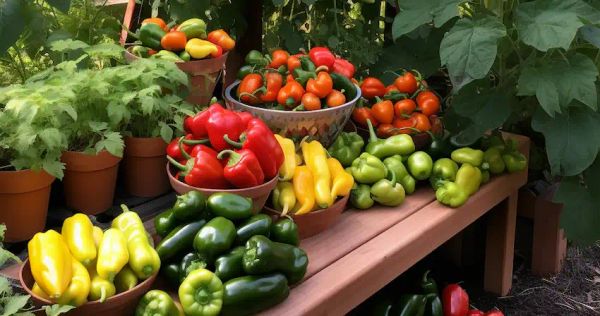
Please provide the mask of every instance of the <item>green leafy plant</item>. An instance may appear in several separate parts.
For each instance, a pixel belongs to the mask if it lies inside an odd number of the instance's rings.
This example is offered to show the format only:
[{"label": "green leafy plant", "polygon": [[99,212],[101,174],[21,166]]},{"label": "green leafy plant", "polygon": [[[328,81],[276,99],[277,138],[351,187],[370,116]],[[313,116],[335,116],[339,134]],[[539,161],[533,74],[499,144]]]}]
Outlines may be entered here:
[{"label": "green leafy plant", "polygon": [[[6,277],[0,276],[0,316],[16,315],[25,316],[33,316],[34,314],[26,308],[28,305],[30,296],[15,293],[9,281]],[[0,267],[10,260],[21,263],[20,259],[8,250],[4,249],[3,245],[4,235],[7,227],[4,224],[0,224]]]}]

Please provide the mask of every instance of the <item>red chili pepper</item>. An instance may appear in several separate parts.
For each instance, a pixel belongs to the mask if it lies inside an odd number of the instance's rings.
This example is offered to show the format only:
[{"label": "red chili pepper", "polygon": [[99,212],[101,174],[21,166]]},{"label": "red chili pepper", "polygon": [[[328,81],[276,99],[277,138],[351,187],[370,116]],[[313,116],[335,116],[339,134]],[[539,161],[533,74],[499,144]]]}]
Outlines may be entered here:
[{"label": "red chili pepper", "polygon": [[317,74],[317,79],[312,79],[314,78],[308,79],[306,86],[306,92],[313,93],[319,98],[324,98],[332,92],[333,86],[333,80],[327,71],[322,71]]},{"label": "red chili pepper", "polygon": [[260,97],[263,91],[261,89],[263,86],[263,79],[261,75],[254,73],[252,73],[245,76],[240,83],[237,90],[237,94],[240,100],[245,103],[254,105],[260,103],[261,100]]},{"label": "red chili pepper", "polygon": [[284,50],[280,49],[276,49],[278,50],[273,51],[271,55],[271,61],[269,65],[268,66],[275,69],[279,68],[280,66],[287,65],[288,59],[290,56],[288,52]]},{"label": "red chili pepper", "polygon": [[185,165],[182,164],[167,156],[167,158],[172,165],[181,170],[180,177],[184,176],[184,182],[190,186],[202,188],[221,189],[225,189],[229,187],[223,172],[223,167],[218,159],[210,154],[203,151],[199,151],[196,157],[191,157],[187,154],[188,159]]},{"label": "red chili pepper", "polygon": [[235,151],[229,150],[221,151],[218,155],[218,159],[223,159],[227,154],[229,157],[224,168],[224,176],[227,181],[238,188],[245,188],[257,186],[264,183],[264,174],[257,157],[251,150],[245,149]]},{"label": "red chili pepper", "polygon": [[485,316],[484,312],[479,310],[473,309],[474,310],[469,310],[467,314],[467,316]]},{"label": "red chili pepper", "polygon": [[224,111],[213,113],[209,118],[207,124],[208,137],[213,148],[218,151],[230,148],[229,144],[223,139],[226,134],[231,140],[238,141],[241,134],[244,130],[242,119],[234,112],[227,110],[222,110]]},{"label": "red chili pepper", "polygon": [[225,110],[219,103],[214,103],[206,109],[198,113],[190,120],[186,119],[186,121],[184,121],[184,125],[188,125],[191,133],[193,134],[194,138],[202,139],[208,137],[208,132],[206,128],[207,126],[208,120],[212,114],[217,112],[221,112]]},{"label": "red chili pepper", "polygon": [[234,141],[226,137],[226,141],[235,148],[247,149],[253,152],[257,157],[264,174],[265,179],[268,180],[277,175],[280,167],[284,160],[283,152],[272,132],[262,120],[255,118],[248,123],[248,126],[241,138],[241,142]]},{"label": "red chili pepper", "polygon": [[353,78],[355,71],[355,66],[347,60],[345,59],[340,58],[336,58],[334,62],[333,68],[332,72],[340,74],[350,79]]},{"label": "red chili pepper", "polygon": [[248,112],[235,112],[240,118],[242,121],[242,125],[244,129],[245,129],[248,124],[249,121],[255,117],[250,113]]},{"label": "red chili pepper", "polygon": [[191,134],[189,134],[184,137],[180,137],[172,140],[168,145],[166,149],[167,155],[174,159],[178,161],[183,161],[186,159],[182,151],[183,149],[187,154],[191,153],[193,149],[193,145],[197,144],[206,143],[206,139],[199,140],[195,140]]},{"label": "red chili pepper", "polygon": [[469,310],[469,299],[468,295],[464,289],[457,284],[450,284],[443,289],[442,296],[442,301],[444,316],[466,316]]},{"label": "red chili pepper", "polygon": [[283,77],[280,73],[276,72],[269,72],[265,74],[265,82],[264,91],[260,98],[264,102],[273,102],[277,100],[277,96],[279,91],[282,87],[283,83]]},{"label": "red chili pepper", "polygon": [[315,65],[317,67],[322,66],[326,66],[330,69],[333,69],[334,64],[336,59],[332,52],[326,47],[313,47],[309,52],[309,56],[311,60]]},{"label": "red chili pepper", "polygon": [[370,99],[376,97],[383,97],[386,92],[386,87],[379,79],[372,77],[365,78],[360,86],[363,97]]}]

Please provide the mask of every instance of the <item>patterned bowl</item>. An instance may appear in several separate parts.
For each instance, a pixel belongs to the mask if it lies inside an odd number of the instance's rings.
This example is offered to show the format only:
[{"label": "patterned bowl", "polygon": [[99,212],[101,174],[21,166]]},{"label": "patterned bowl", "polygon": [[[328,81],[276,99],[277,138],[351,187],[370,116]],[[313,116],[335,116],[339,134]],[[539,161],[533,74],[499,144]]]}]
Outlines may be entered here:
[{"label": "patterned bowl", "polygon": [[361,96],[360,88],[356,85],[357,94],[354,99],[340,106],[312,111],[288,111],[268,109],[252,106],[242,103],[236,99],[233,93],[236,91],[239,80],[228,86],[225,92],[225,99],[228,107],[233,110],[248,112],[261,119],[270,127],[273,132],[281,134],[287,137],[299,140],[306,136],[310,136],[314,139],[320,141],[326,147],[332,144],[339,133],[343,130],[351,115],[355,105]]}]

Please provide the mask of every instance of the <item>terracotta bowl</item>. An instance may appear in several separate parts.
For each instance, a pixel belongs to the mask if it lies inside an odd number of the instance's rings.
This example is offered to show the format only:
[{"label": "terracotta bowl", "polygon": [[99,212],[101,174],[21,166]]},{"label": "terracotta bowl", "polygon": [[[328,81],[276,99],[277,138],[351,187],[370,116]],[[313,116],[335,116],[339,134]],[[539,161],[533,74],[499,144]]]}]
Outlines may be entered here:
[{"label": "terracotta bowl", "polygon": [[344,128],[351,115],[355,105],[361,95],[360,88],[356,85],[357,94],[355,98],[340,106],[312,111],[289,111],[268,109],[249,105],[239,102],[233,94],[239,84],[239,80],[228,86],[225,92],[225,99],[228,107],[234,110],[248,112],[261,119],[276,133],[299,140],[306,136],[310,136],[319,141],[326,147],[332,144],[336,137]]},{"label": "terracotta bowl", "polygon": [[179,194],[183,194],[193,190],[209,195],[220,192],[226,192],[236,194],[253,199],[253,212],[258,213],[264,206],[271,192],[276,186],[278,181],[278,177],[275,177],[267,182],[255,187],[240,189],[211,189],[194,187],[180,181],[173,176],[173,170],[169,162],[167,164],[167,172],[172,188]]},{"label": "terracotta bowl", "polygon": [[[331,206],[329,208],[317,210],[303,215],[298,215],[288,214],[298,226],[300,238],[303,239],[316,235],[324,231],[338,221],[342,213],[345,209],[349,198],[349,196],[342,197],[344,198],[339,199]],[[264,207],[265,213],[280,217],[280,212],[268,206]]]},{"label": "terracotta bowl", "polygon": [[[115,295],[109,298],[105,302],[93,301],[89,302],[63,315],[74,316],[104,315],[119,316],[129,316],[134,314],[139,300],[143,295],[151,289],[157,275],[157,273],[142,282],[132,289]],[[34,281],[31,271],[29,261],[26,259],[21,268],[19,276],[20,283],[23,288],[30,295],[33,302],[36,307],[40,307],[46,305],[52,305],[53,303],[36,295],[31,291]]]},{"label": "terracotta bowl", "polygon": [[[431,142],[431,138],[429,134],[427,133],[420,133],[416,134],[412,134],[410,135],[412,138],[415,145],[415,150],[423,150],[428,147]],[[357,126],[357,131],[360,136],[362,136],[365,141],[365,143],[368,143],[369,137],[369,133],[368,129],[362,128],[364,127]]]}]

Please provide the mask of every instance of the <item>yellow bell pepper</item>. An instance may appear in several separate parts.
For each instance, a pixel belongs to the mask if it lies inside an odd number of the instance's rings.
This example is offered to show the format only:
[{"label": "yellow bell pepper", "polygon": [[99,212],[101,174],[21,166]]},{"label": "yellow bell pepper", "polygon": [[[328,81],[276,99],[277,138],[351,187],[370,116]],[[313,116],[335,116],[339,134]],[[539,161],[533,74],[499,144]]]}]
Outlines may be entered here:
[{"label": "yellow bell pepper", "polygon": [[73,276],[69,285],[67,289],[63,294],[63,295],[56,300],[56,303],[63,305],[80,306],[87,302],[87,298],[90,291],[91,282],[89,273],[85,266],[74,258],[72,258],[72,264]]},{"label": "yellow bell pepper", "polygon": [[352,188],[354,184],[354,179],[352,175],[346,172],[342,165],[337,159],[333,158],[328,158],[327,163],[330,171],[332,184],[331,195],[333,200],[337,199],[338,196],[345,196],[349,195]]},{"label": "yellow bell pepper", "polygon": [[289,139],[275,133],[275,137],[279,143],[283,151],[284,155],[284,162],[279,170],[279,176],[280,180],[288,181],[292,179],[296,166],[296,149],[293,140]]},{"label": "yellow bell pepper", "polygon": [[96,247],[97,250],[103,237],[103,232],[101,228],[96,226],[94,226],[93,229],[93,235],[94,243]]},{"label": "yellow bell pepper", "polygon": [[218,51],[216,45],[208,41],[196,38],[188,40],[185,46],[185,50],[192,58],[199,59],[205,58],[209,56],[209,55]]},{"label": "yellow bell pepper", "polygon": [[62,235],[66,242],[73,257],[80,262],[87,266],[96,258],[97,252],[96,246],[94,242],[93,229],[93,225],[88,217],[84,214],[78,213],[64,220],[62,228]]},{"label": "yellow bell pepper", "polygon": [[277,210],[281,211],[281,216],[285,216],[288,212],[294,208],[296,204],[296,198],[293,186],[290,182],[286,181],[279,182],[273,192],[273,204]]},{"label": "yellow bell pepper", "polygon": [[102,278],[112,282],[117,273],[126,265],[129,260],[129,253],[127,247],[127,243],[124,235],[119,229],[111,228],[105,232],[99,248],[96,269],[98,275]]},{"label": "yellow bell pepper", "polygon": [[149,238],[142,222],[138,214],[129,210],[126,205],[121,205],[123,213],[113,220],[112,227],[118,229],[124,233],[127,241],[127,246],[130,256],[130,260],[129,265],[139,279],[146,279],[156,273],[160,268],[160,259],[155,249],[150,243]]},{"label": "yellow bell pepper", "polygon": [[301,154],[297,153],[295,154],[296,158],[296,166],[299,166],[304,164],[303,158]]},{"label": "yellow bell pepper", "polygon": [[28,244],[28,249],[30,265],[32,274],[35,280],[40,287],[50,298],[55,299],[61,296],[67,288],[72,277],[72,270],[71,255],[65,242],[60,234],[53,230],[46,231],[48,232],[35,234]]},{"label": "yellow bell pepper", "polygon": [[316,203],[321,208],[326,208],[332,205],[334,200],[331,194],[331,175],[328,166],[326,149],[317,141],[312,141],[308,143],[302,143],[302,150],[305,163],[312,173],[314,181],[314,187]]},{"label": "yellow bell pepper", "polygon": [[98,300],[102,303],[103,302],[110,297],[116,295],[116,289],[113,283],[107,280],[102,278],[96,273],[91,273],[91,281],[89,295],[88,297],[90,301],[94,301]]},{"label": "yellow bell pepper", "polygon": [[39,297],[47,300],[51,300],[51,299],[40,287],[36,281],[33,286],[31,290],[32,292],[33,293]]},{"label": "yellow bell pepper", "polygon": [[125,266],[117,275],[114,282],[116,289],[118,293],[124,292],[134,287],[138,284],[138,279],[134,272],[129,266]]},{"label": "yellow bell pepper", "polygon": [[299,166],[295,169],[295,173],[292,182],[295,195],[298,203],[297,204],[298,209],[296,210],[295,215],[300,215],[305,214],[311,211],[315,204],[315,200],[314,183],[313,176],[310,170],[307,166]]}]

